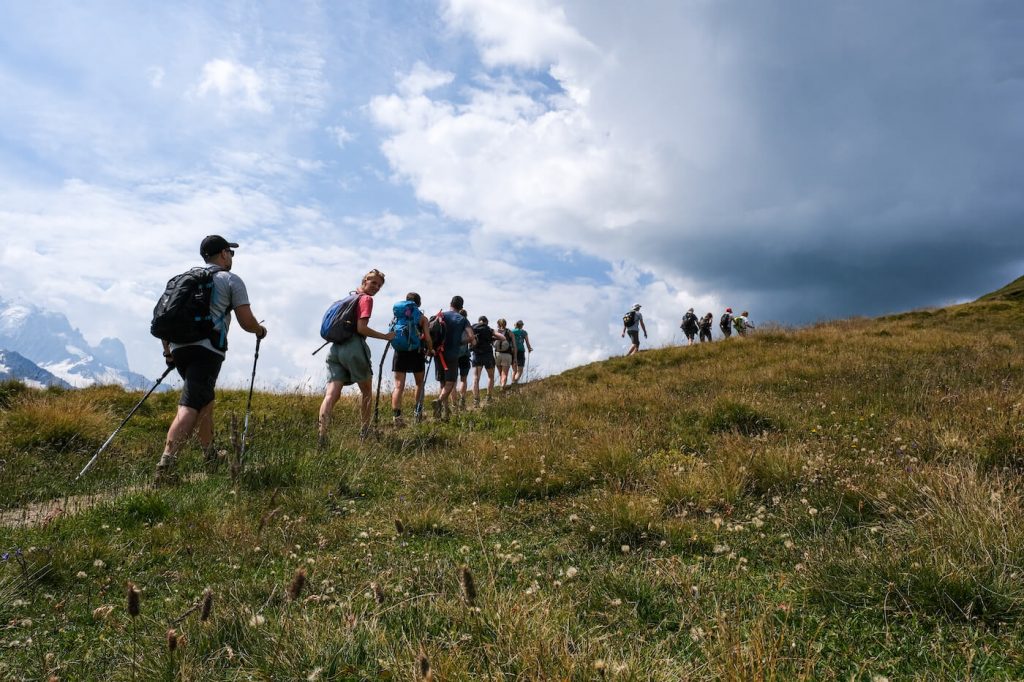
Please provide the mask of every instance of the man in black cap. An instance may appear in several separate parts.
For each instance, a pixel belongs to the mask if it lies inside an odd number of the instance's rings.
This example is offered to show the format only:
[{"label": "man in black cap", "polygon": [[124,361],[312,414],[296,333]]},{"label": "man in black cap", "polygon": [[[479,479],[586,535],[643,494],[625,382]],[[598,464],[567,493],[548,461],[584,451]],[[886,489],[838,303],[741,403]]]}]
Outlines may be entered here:
[{"label": "man in black cap", "polygon": [[165,361],[175,367],[184,381],[184,385],[177,412],[168,432],[163,453],[156,468],[156,479],[158,483],[174,482],[177,453],[198,426],[198,437],[208,462],[215,461],[216,455],[213,443],[213,414],[215,385],[227,347],[227,336],[233,310],[240,327],[262,339],[267,335],[267,329],[259,323],[251,310],[246,288],[240,277],[230,272],[233,263],[234,249],[239,246],[218,235],[211,235],[203,239],[199,250],[208,270],[213,272],[210,310],[214,331],[209,338],[185,344],[162,342]]}]

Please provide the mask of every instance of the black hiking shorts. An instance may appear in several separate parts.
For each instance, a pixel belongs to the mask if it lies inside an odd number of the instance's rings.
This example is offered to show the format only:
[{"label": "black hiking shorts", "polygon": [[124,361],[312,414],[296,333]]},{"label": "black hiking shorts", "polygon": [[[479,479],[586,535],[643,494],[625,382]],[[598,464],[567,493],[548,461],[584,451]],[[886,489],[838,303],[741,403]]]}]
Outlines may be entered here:
[{"label": "black hiking shorts", "polygon": [[397,373],[421,373],[425,371],[426,364],[426,360],[422,350],[418,350],[400,351],[396,351],[393,357],[392,370]]},{"label": "black hiking shorts", "polygon": [[184,382],[182,393],[178,404],[192,409],[201,410],[214,400],[216,383],[224,358],[220,355],[201,346],[183,346],[172,351],[175,367]]},{"label": "black hiking shorts", "polygon": [[639,347],[640,343],[639,338],[639,330],[627,330],[627,333],[632,341],[632,345]]}]

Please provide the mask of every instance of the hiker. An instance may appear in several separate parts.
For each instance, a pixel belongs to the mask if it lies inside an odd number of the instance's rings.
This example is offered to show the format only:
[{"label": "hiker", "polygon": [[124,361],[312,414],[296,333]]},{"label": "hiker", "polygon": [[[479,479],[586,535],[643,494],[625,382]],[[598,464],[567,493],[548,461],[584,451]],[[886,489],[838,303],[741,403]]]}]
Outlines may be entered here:
[{"label": "hiker", "polygon": [[727,339],[731,337],[732,333],[733,320],[731,307],[728,307],[721,317],[719,323],[719,325],[724,337]]},{"label": "hiker", "polygon": [[474,369],[473,404],[475,408],[480,407],[480,382],[482,370],[486,370],[488,381],[486,396],[486,402],[490,404],[494,382],[495,356],[492,344],[495,339],[495,332],[489,326],[489,322],[487,316],[480,316],[477,324],[472,325],[472,330],[475,337],[475,342],[472,352],[472,365]]},{"label": "hiker", "polygon": [[682,319],[680,327],[683,331],[688,341],[688,345],[693,345],[695,337],[698,332],[698,319],[694,313],[694,308],[689,308]]},{"label": "hiker", "polygon": [[642,314],[640,312],[641,306],[639,303],[634,305],[632,309],[623,316],[623,329],[621,337],[624,337],[628,331],[631,341],[631,345],[626,355],[628,356],[639,352],[639,333],[642,328],[645,340],[648,337]]},{"label": "hiker", "polygon": [[[443,338],[440,344],[435,343],[435,377],[442,386],[437,399],[432,402],[432,408],[434,419],[447,419],[450,415],[450,400],[460,373],[459,360],[463,338],[467,337],[467,345],[475,344],[475,338],[466,318],[458,312],[463,307],[464,303],[462,296],[453,296],[449,310],[440,312],[432,318],[431,335],[436,339]],[[435,324],[439,330],[435,335]]]},{"label": "hiker", "polygon": [[494,335],[493,344],[495,355],[500,377],[500,387],[503,391],[508,384],[510,367],[519,365],[520,361],[515,337],[507,327],[507,321],[502,318],[497,321],[498,328]]},{"label": "hiker", "polygon": [[701,318],[698,324],[699,330],[699,339],[701,343],[712,341],[712,334],[713,314],[709,312],[702,318]]},{"label": "hiker", "polygon": [[529,336],[524,327],[524,323],[521,319],[515,323],[515,327],[511,332],[515,341],[515,354],[513,366],[512,381],[513,384],[518,383],[524,372],[524,364],[527,360],[527,352],[532,353],[532,346],[530,343]]},{"label": "hiker", "polygon": [[[471,346],[468,340],[467,335],[464,331],[458,359],[459,373],[459,377],[457,391],[459,397],[457,405],[460,411],[466,410],[466,398],[468,390],[468,379],[471,369]],[[467,329],[470,325],[468,312],[464,309],[460,309],[459,314],[466,319]]]},{"label": "hiker", "polygon": [[407,373],[413,373],[416,386],[414,416],[415,423],[421,423],[423,419],[422,411],[425,389],[425,376],[426,356],[434,354],[427,319],[420,310],[421,298],[417,292],[409,292],[404,301],[394,304],[393,309],[395,321],[392,328],[395,334],[391,344],[395,351],[393,358],[392,369],[394,376],[394,387],[392,395],[392,406],[393,422],[396,427],[404,426],[401,408]]},{"label": "hiker", "polygon": [[737,332],[741,337],[745,337],[748,333],[754,329],[754,325],[749,320],[749,315],[748,311],[743,311],[740,315],[733,318],[733,323]]},{"label": "hiker", "polygon": [[390,341],[395,336],[394,332],[382,333],[369,327],[368,323],[372,313],[374,295],[381,289],[385,282],[385,274],[374,268],[364,276],[360,285],[353,294],[358,296],[354,307],[355,333],[345,341],[331,344],[326,360],[329,376],[324,398],[319,410],[318,433],[318,447],[326,447],[328,430],[332,411],[340,396],[343,387],[353,384],[357,385],[361,393],[360,414],[360,438],[365,439],[370,433],[372,398],[372,378],[371,353],[366,341],[367,337]]},{"label": "hiker", "polygon": [[227,348],[227,334],[230,327],[232,310],[241,328],[261,339],[267,336],[267,328],[258,322],[252,311],[245,284],[239,276],[230,272],[237,243],[229,242],[220,235],[209,235],[202,240],[200,250],[205,269],[212,273],[209,312],[212,330],[208,338],[186,343],[172,343],[162,339],[165,362],[177,370],[184,383],[176,414],[168,430],[163,452],[156,466],[156,482],[160,484],[176,482],[177,454],[198,425],[198,438],[208,464],[216,464],[216,452],[213,442],[213,415],[216,383]]}]

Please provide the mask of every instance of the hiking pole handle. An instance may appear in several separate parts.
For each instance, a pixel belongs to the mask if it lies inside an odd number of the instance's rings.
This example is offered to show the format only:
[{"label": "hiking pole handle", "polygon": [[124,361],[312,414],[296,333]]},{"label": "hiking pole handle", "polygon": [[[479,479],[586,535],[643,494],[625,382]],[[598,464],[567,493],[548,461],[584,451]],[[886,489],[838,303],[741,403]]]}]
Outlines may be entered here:
[{"label": "hiking pole handle", "polygon": [[99,456],[112,441],[116,435],[166,377],[174,368],[173,366],[167,366],[163,374],[158,378],[156,382],[142,398],[133,408],[121,423],[100,447],[75,478],[75,482],[81,479],[84,474],[90,469],[97,460]]}]

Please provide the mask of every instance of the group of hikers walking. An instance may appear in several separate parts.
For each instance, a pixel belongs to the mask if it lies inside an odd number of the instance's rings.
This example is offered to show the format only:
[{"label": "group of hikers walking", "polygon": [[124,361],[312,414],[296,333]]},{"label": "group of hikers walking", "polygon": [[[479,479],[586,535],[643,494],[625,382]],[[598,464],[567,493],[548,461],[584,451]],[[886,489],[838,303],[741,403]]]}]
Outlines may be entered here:
[{"label": "group of hikers walking", "polygon": [[[700,342],[712,342],[713,313],[707,312],[703,317],[697,318],[693,308],[689,308],[682,318],[680,326],[690,346],[698,337]],[[621,337],[630,336],[631,344],[626,356],[639,352],[639,336],[641,330],[646,340],[647,332],[641,310],[641,304],[637,303],[622,317],[623,325]],[[745,336],[755,327],[749,320],[749,312],[743,311],[740,315],[734,316],[732,308],[728,307],[719,319],[719,327],[724,338],[730,338],[734,329],[739,336]]]},{"label": "group of hikers walking", "polygon": [[[360,390],[360,438],[368,437],[371,427],[373,371],[367,337],[385,340],[394,351],[392,362],[394,385],[391,397],[392,421],[398,427],[404,426],[403,397],[409,373],[415,381],[414,421],[422,422],[427,368],[431,362],[441,391],[431,405],[434,418],[447,420],[453,408],[465,410],[470,368],[474,369],[473,406],[481,405],[481,375],[487,373],[484,401],[489,402],[495,390],[495,368],[498,372],[498,390],[522,380],[532,347],[522,319],[509,328],[505,319],[498,319],[493,329],[484,315],[471,325],[461,296],[452,297],[449,309],[428,318],[420,311],[421,296],[413,291],[393,306],[394,319],[386,333],[369,327],[374,297],[385,284],[385,275],[375,268],[366,273],[356,291],[329,307],[321,326],[321,335],[329,346],[326,361],[329,377],[318,418],[318,446],[327,445],[331,415],[344,387],[355,384]],[[150,332],[161,339],[168,372],[175,368],[183,380],[182,394],[156,468],[157,483],[176,480],[177,454],[195,430],[207,461],[217,460],[213,439],[213,412],[215,385],[226,353],[232,311],[242,329],[257,336],[257,359],[260,341],[267,336],[267,329],[253,314],[244,282],[230,270],[237,245],[216,234],[204,238],[199,249],[205,264],[171,279],[155,310]]]}]

